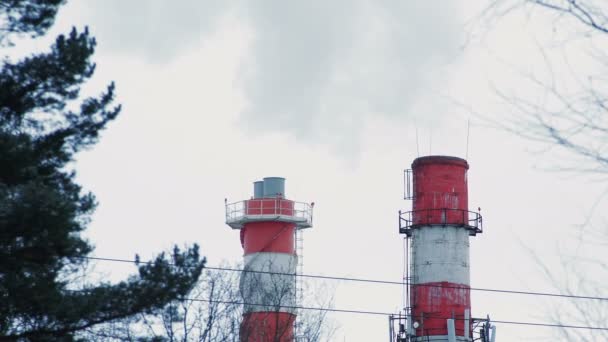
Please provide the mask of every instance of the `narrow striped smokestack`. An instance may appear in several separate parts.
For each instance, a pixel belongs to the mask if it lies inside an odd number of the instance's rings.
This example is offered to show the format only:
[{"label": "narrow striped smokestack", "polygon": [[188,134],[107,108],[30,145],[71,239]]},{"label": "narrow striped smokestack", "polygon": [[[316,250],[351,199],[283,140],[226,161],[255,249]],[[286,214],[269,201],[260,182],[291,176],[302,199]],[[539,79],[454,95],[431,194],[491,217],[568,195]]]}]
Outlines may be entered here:
[{"label": "narrow striped smokestack", "polygon": [[268,177],[254,183],[254,195],[252,199],[234,203],[226,204],[226,223],[234,229],[240,229],[241,244],[244,250],[244,271],[241,276],[240,289],[244,304],[244,313],[240,328],[240,338],[242,342],[262,342],[269,341],[290,342],[294,340],[294,325],[296,318],[296,285],[295,276],[298,257],[295,250],[295,230],[312,227],[312,206],[306,203],[296,202],[285,198],[285,179],[280,177]]},{"label": "narrow striped smokestack", "polygon": [[481,215],[468,211],[468,196],[467,173],[469,166],[466,160],[460,158],[445,156],[428,156],[415,159],[412,165],[413,197],[412,212],[400,213],[400,232],[406,234],[411,240],[411,257],[410,266],[411,282],[410,291],[412,331],[411,341],[472,341],[470,283],[469,237],[481,232]]}]

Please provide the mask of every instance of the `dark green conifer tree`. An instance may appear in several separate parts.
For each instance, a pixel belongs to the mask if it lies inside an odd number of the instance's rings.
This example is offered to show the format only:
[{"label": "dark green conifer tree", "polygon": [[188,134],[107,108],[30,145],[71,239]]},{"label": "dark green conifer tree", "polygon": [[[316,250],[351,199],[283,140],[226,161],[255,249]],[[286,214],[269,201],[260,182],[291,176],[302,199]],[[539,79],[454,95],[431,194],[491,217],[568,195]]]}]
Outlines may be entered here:
[{"label": "dark green conifer tree", "polygon": [[[97,97],[81,98],[79,89],[93,74],[96,65],[91,61],[96,42],[86,28],[80,32],[74,28],[69,34],[58,36],[48,52],[34,54],[17,61],[5,58],[0,67],[0,340],[39,341],[71,341],[81,331],[95,325],[127,318],[140,313],[150,313],[163,308],[167,303],[182,298],[194,287],[206,260],[200,257],[197,246],[181,251],[176,247],[170,255],[160,254],[152,263],[139,265],[139,274],[117,284],[101,283],[91,287],[77,287],[69,281],[70,275],[82,268],[93,246],[79,235],[85,229],[96,204],[94,196],[76,183],[72,162],[76,153],[96,143],[101,130],[120,113],[120,106],[113,104],[115,84],[111,84]],[[62,0],[1,0],[0,7],[0,49],[6,49],[19,36],[39,37],[51,26]]]}]

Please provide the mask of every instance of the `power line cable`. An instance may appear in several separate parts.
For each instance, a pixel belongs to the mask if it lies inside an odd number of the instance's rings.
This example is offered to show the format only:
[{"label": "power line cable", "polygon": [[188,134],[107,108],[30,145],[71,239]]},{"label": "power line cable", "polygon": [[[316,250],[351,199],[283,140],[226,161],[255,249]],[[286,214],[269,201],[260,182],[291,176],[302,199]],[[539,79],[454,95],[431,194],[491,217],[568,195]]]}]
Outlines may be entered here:
[{"label": "power line cable", "polygon": [[[464,287],[458,286],[427,284],[414,284],[407,282],[394,281],[363,278],[346,277],[303,274],[286,273],[266,271],[260,271],[220,267],[205,266],[205,269],[212,270],[238,272],[281,275],[293,276],[327,280],[348,281],[379,284],[398,285],[402,286],[405,285],[445,288],[450,288],[461,289]],[[577,299],[597,300],[602,301],[608,301],[608,297],[590,296],[575,295],[552,293],[528,291],[482,288],[470,287],[470,290],[475,291],[513,294],[550,297]],[[136,263],[133,260],[97,257],[80,257],[84,259],[101,261],[130,263]],[[152,262],[140,261],[141,264],[148,264]]]},{"label": "power line cable", "polygon": [[[529,326],[570,329],[581,329],[601,331],[608,331],[608,327],[601,327],[566,324],[557,324],[538,322],[528,322],[500,320],[491,320],[490,322],[501,324]],[[280,305],[281,308],[289,309],[312,310],[329,312],[387,316],[393,314],[386,312],[353,309],[343,309],[316,307],[300,306],[292,306]],[[267,304],[255,304],[238,301],[228,301],[214,300],[195,298],[182,298],[189,301],[237,305],[249,305],[256,306],[277,307],[277,305]],[[546,295],[573,298],[578,298],[608,300],[608,298],[565,295],[518,291],[487,289],[476,289],[497,292],[503,292],[521,294]],[[311,275],[300,275],[309,277],[336,280],[359,281],[366,282],[396,284],[402,285],[402,282],[397,282],[357,278],[335,277]],[[218,267],[204,267],[208,269],[223,271],[263,273],[269,274],[288,275],[294,274],[273,272],[257,271]],[[82,257],[80,258],[95,260],[128,263],[135,263],[135,261],[123,259],[91,257]],[[464,320],[461,318],[453,318],[456,320]],[[146,264],[152,263],[150,262],[139,262]],[[484,319],[472,319],[475,320],[486,320]],[[439,284],[435,287],[441,287]],[[406,316],[412,317],[410,314]]]},{"label": "power line cable", "polygon": [[[193,298],[184,298],[184,300],[199,302],[204,302],[222,304],[257,306],[263,306],[276,308],[308,310],[331,312],[344,313],[371,315],[377,315],[388,316],[394,314],[385,312],[353,309],[345,309],[327,308],[319,307],[275,305],[271,304],[254,304],[238,301],[227,301]],[[608,327],[584,326],[580,325],[534,322],[511,321],[503,320],[496,320],[490,319],[490,323],[514,325],[533,326],[556,328],[579,329],[591,330],[608,331]],[[445,317],[445,319],[451,319],[464,321],[464,318],[459,318]],[[486,321],[486,318],[471,318],[475,321]],[[401,315],[401,317],[413,317],[410,315]],[[444,317],[432,317],[435,319],[441,319]]]}]

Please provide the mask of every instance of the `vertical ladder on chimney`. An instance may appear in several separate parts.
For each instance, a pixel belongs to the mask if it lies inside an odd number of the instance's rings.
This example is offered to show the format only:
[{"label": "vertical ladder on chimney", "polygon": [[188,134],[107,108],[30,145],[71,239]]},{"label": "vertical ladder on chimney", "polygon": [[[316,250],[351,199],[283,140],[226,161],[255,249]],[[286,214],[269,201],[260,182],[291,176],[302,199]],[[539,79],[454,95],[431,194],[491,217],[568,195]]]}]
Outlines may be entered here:
[{"label": "vertical ladder on chimney", "polygon": [[[297,257],[297,261],[295,281],[295,306],[302,306],[303,294],[303,277],[301,276],[303,273],[303,230],[296,229],[295,236],[295,249]],[[302,340],[298,333],[299,333],[301,322],[295,321],[294,338],[296,342]],[[297,314],[302,310],[296,309]],[[300,316],[299,314],[297,320]]]}]

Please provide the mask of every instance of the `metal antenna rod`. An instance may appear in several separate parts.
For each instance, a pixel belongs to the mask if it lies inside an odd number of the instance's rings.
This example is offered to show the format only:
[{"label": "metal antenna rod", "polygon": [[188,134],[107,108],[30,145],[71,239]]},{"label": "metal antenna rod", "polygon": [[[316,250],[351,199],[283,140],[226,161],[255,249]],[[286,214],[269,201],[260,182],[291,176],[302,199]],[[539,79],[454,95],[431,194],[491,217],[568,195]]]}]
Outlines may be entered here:
[{"label": "metal antenna rod", "polygon": [[471,118],[467,119],[467,131],[466,146],[466,150],[465,159],[469,160],[468,159],[469,145],[470,125],[470,119]]},{"label": "metal antenna rod", "polygon": [[429,129],[429,155],[432,155],[432,129],[433,128]]},{"label": "metal antenna rod", "polygon": [[416,134],[416,141],[417,153],[417,157],[420,157],[419,146],[418,130],[417,126],[415,130]]}]

